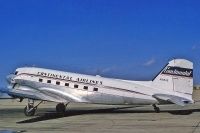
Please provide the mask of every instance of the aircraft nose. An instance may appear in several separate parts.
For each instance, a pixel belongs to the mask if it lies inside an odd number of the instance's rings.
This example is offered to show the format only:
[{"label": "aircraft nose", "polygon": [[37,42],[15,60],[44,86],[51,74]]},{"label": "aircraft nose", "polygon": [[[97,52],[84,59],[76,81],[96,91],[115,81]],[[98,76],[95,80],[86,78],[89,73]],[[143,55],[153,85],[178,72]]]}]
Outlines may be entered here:
[{"label": "aircraft nose", "polygon": [[11,74],[6,77],[6,78],[9,84],[10,83],[15,83],[14,77],[15,79],[16,75],[12,74]]}]

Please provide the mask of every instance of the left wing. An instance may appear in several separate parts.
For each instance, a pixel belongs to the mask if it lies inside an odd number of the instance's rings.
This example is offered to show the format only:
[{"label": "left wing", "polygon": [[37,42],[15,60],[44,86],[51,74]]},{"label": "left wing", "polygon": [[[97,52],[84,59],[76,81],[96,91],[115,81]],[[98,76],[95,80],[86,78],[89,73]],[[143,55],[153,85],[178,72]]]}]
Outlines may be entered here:
[{"label": "left wing", "polygon": [[9,89],[4,92],[6,93],[14,98],[26,98],[36,100],[48,101],[53,102],[59,103],[76,102],[86,102],[86,101],[78,97],[73,95],[73,94],[66,93],[57,89],[51,88],[49,87],[33,88],[26,86],[20,86],[20,87],[13,89]]},{"label": "left wing", "polygon": [[60,90],[48,87],[41,87],[43,88],[39,88],[40,92],[44,95],[50,97],[51,100],[53,98],[54,99],[53,102],[55,102],[57,100],[67,102],[88,102],[86,101],[80,97],[74,95],[70,93],[64,92]]}]

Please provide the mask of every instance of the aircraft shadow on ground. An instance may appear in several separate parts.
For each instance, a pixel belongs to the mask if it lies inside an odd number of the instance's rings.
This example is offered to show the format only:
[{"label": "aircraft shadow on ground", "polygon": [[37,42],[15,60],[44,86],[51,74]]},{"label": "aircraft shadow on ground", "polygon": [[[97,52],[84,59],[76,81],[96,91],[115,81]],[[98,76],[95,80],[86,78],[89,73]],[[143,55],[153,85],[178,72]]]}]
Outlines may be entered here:
[{"label": "aircraft shadow on ground", "polygon": [[[102,109],[84,110],[69,110],[64,113],[65,114],[61,114],[54,112],[44,112],[46,113],[36,115],[36,117],[21,121],[17,122],[18,124],[33,123],[37,122],[50,120],[62,118],[75,116],[82,115],[102,114],[110,114],[108,113],[117,114],[134,113],[155,113],[155,111],[153,110],[124,110],[122,109],[134,108],[132,107],[126,107],[122,108],[116,108]],[[195,112],[200,112],[200,109],[189,109],[185,110],[167,110],[159,112],[161,113],[169,113],[173,115],[189,115]]]}]

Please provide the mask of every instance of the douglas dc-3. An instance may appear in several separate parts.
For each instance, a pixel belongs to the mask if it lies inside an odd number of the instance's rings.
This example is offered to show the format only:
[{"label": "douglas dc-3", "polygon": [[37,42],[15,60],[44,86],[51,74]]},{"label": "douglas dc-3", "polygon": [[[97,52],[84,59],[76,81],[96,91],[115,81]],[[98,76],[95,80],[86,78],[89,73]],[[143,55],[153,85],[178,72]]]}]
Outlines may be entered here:
[{"label": "douglas dc-3", "polygon": [[[24,99],[28,99],[28,105],[25,107],[24,112],[26,116],[33,116],[36,111],[38,106],[44,101],[48,101],[58,103],[55,110],[59,113],[64,113],[68,104],[71,103],[103,104],[108,105],[152,105],[157,113],[161,110],[156,105],[167,104],[174,104],[178,105],[183,106],[194,103],[192,98],[193,88],[193,63],[187,60],[183,59],[176,59],[169,62],[159,74],[151,81],[135,81],[116,79],[106,78],[99,76],[92,76],[80,74],[59,71],[40,68],[32,67],[25,67],[16,69],[15,73],[7,76],[8,83],[8,87],[2,92],[5,92],[14,98],[19,98],[21,102]],[[35,100],[41,101],[38,105],[34,105]]]}]

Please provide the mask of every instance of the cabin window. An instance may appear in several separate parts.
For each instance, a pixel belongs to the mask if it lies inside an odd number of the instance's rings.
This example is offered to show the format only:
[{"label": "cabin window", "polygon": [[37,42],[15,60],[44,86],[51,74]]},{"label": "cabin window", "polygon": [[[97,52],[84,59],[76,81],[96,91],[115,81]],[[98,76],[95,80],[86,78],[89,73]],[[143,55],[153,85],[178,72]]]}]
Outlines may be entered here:
[{"label": "cabin window", "polygon": [[43,82],[43,79],[39,79],[39,82]]},{"label": "cabin window", "polygon": [[56,85],[60,85],[60,82],[58,81],[57,80]]},{"label": "cabin window", "polygon": [[47,83],[51,83],[51,80],[47,80]]},{"label": "cabin window", "polygon": [[84,88],[84,90],[88,90],[88,86],[84,86],[83,90]]},{"label": "cabin window", "polygon": [[78,85],[74,85],[74,88],[78,88]]},{"label": "cabin window", "polygon": [[18,73],[18,71],[16,71],[15,74],[16,76]]},{"label": "cabin window", "polygon": [[93,91],[98,91],[98,88],[94,88]]},{"label": "cabin window", "polygon": [[69,83],[65,83],[65,86],[69,86]]}]

